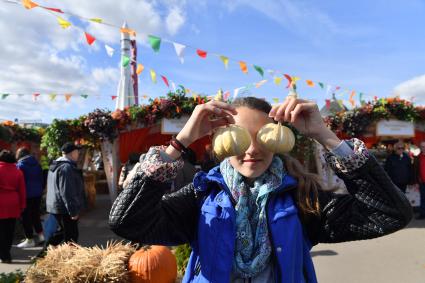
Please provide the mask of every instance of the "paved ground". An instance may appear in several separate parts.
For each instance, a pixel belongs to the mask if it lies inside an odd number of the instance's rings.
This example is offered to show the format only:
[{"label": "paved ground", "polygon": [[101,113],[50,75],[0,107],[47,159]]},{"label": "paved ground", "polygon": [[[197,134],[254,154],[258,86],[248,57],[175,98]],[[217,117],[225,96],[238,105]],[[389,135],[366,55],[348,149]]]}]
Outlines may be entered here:
[{"label": "paved ground", "polygon": [[[312,252],[318,278],[320,283],[400,283],[425,283],[425,220],[414,220],[406,229],[385,237],[366,241],[336,244],[321,244],[315,247]],[[80,245],[91,246],[96,244],[105,245],[109,239],[119,239],[107,227],[107,220],[110,204],[109,197],[105,195],[98,195],[95,208],[88,212],[80,221]],[[13,271],[17,269],[26,270],[30,263],[29,257],[35,255],[41,249],[21,250],[13,247],[12,253],[14,260],[14,264],[0,264],[0,273]]]},{"label": "paved ground", "polygon": [[[111,203],[108,195],[97,195],[96,203],[96,207],[90,210],[84,215],[81,218],[79,225],[80,236],[79,243],[84,246],[105,245],[110,240],[119,239],[108,227],[107,222],[109,210]],[[13,264],[0,264],[0,273],[13,271],[18,269],[25,270],[30,266],[30,258],[38,253],[41,249],[41,247],[37,247],[24,250],[13,247],[12,250]]]}]

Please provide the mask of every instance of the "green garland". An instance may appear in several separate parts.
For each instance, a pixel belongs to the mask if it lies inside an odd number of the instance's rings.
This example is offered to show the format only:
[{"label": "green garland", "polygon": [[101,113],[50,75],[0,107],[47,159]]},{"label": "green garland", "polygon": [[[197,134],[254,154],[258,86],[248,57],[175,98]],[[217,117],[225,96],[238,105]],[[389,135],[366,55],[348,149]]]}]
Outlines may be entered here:
[{"label": "green garland", "polygon": [[173,92],[169,92],[166,97],[155,98],[150,100],[148,105],[134,106],[128,107],[123,110],[117,110],[112,112],[108,110],[96,109],[92,112],[88,114],[72,120],[53,120],[52,124],[47,128],[45,134],[43,135],[41,147],[47,149],[49,158],[57,158],[60,154],[60,148],[65,142],[74,141],[86,146],[98,148],[101,141],[107,140],[112,141],[118,136],[120,131],[128,130],[139,127],[147,127],[152,125],[164,118],[178,118],[184,115],[190,115],[196,106],[196,105],[205,103],[208,99],[204,96],[197,96],[192,98],[186,97],[184,87]]},{"label": "green garland", "polygon": [[6,121],[0,124],[0,140],[4,141],[8,143],[15,142],[21,142],[25,141],[29,142],[40,143],[41,137],[43,133],[43,129],[39,127],[24,128],[16,124],[11,121]]},{"label": "green garland", "polygon": [[331,128],[334,131],[339,135],[345,135],[349,137],[361,136],[365,133],[368,126],[380,120],[393,118],[398,120],[414,122],[423,121],[425,120],[425,108],[420,106],[416,107],[409,101],[396,97],[394,98],[383,98],[370,102],[365,103],[360,107],[352,109],[353,110],[339,112],[331,116],[326,117],[325,121]]}]

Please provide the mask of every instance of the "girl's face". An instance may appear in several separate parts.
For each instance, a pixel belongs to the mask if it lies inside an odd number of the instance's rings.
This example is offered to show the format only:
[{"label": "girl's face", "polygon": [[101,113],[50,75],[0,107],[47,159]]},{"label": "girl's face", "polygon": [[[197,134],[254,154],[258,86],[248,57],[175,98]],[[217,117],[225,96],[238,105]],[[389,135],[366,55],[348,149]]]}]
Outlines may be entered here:
[{"label": "girl's face", "polygon": [[273,120],[265,113],[261,111],[242,106],[237,108],[237,113],[234,117],[236,125],[240,126],[248,130],[251,136],[251,144],[244,154],[230,157],[230,163],[240,174],[250,179],[256,178],[264,173],[271,164],[273,157],[273,153],[269,151],[257,142],[256,136],[261,127],[268,123],[273,122]]}]

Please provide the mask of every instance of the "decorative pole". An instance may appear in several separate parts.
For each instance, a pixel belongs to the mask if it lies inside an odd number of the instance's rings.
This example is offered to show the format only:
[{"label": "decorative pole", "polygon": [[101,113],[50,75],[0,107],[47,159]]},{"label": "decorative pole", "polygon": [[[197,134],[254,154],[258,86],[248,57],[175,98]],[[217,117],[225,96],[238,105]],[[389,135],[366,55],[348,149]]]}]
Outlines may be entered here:
[{"label": "decorative pole", "polygon": [[137,44],[135,39],[134,39],[130,41],[131,43],[131,73],[133,86],[134,98],[134,105],[138,105],[138,75],[136,71],[137,71]]}]

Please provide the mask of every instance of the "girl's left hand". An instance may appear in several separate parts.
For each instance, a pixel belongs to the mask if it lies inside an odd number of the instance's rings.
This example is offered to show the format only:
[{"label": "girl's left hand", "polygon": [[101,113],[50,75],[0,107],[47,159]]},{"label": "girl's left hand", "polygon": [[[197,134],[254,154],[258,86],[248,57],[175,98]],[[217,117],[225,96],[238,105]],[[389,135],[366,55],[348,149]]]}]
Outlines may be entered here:
[{"label": "girl's left hand", "polygon": [[[327,147],[333,147],[339,140],[336,136],[325,124],[319,110],[317,104],[311,101],[296,98],[293,96],[288,96],[283,104],[273,107],[269,114],[269,116],[280,122],[287,122],[291,124],[302,134],[308,137],[315,139]],[[331,143],[328,142],[332,139]]]}]

